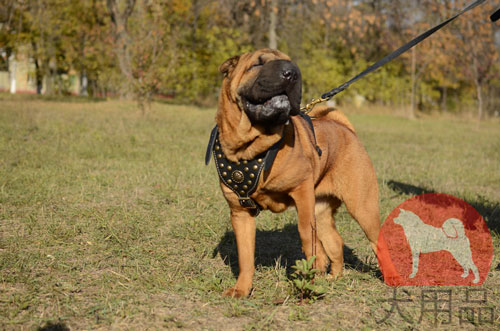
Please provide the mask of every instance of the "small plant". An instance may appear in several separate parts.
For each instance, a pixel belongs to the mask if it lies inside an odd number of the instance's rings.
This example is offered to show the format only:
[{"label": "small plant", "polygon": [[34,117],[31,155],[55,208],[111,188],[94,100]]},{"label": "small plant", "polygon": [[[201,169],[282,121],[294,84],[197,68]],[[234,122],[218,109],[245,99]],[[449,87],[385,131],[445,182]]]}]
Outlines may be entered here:
[{"label": "small plant", "polygon": [[314,301],[320,298],[325,294],[327,290],[321,286],[315,284],[314,281],[315,275],[319,270],[312,267],[317,256],[313,256],[308,260],[303,259],[299,260],[296,260],[296,264],[292,268],[296,270],[291,274],[291,276],[295,291],[299,294],[300,302],[307,301]]}]

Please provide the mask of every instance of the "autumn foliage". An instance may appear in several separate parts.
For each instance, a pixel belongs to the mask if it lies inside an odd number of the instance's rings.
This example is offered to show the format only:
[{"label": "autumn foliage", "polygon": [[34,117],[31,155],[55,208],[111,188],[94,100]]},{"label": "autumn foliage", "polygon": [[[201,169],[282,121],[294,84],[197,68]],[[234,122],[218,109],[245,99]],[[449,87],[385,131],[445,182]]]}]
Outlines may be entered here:
[{"label": "autumn foliage", "polygon": [[[470,1],[460,0],[360,0],[240,0],[103,0],[81,1],[59,0],[0,0],[0,48],[3,64],[7,62],[10,55],[27,49],[36,67],[35,78],[40,86],[46,81],[46,93],[63,93],[66,86],[60,75],[72,71],[89,80],[88,86],[82,94],[133,97],[145,111],[153,96],[206,105],[214,104],[220,83],[218,67],[226,58],[239,53],[275,44],[297,62],[303,73],[304,100],[316,97],[351,78],[365,68],[415,36],[456,13]],[[500,25],[489,21],[489,17],[496,8],[490,0],[475,9],[402,56],[356,84],[335,98],[338,103],[350,104],[360,99],[366,102],[408,109],[411,117],[416,111],[458,111],[476,109],[479,118],[499,110],[500,102]]]}]

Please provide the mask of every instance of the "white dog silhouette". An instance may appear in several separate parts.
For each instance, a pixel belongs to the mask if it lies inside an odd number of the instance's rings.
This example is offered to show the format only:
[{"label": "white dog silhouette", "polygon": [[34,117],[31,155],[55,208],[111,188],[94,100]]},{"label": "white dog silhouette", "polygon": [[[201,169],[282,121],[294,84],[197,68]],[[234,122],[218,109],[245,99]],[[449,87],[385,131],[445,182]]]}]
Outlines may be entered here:
[{"label": "white dog silhouette", "polygon": [[451,253],[464,270],[461,278],[466,278],[472,270],[474,277],[473,283],[479,283],[479,275],[478,270],[472,259],[472,255],[469,240],[465,234],[464,225],[459,219],[451,218],[445,221],[441,228],[436,227],[424,223],[417,215],[410,211],[400,209],[399,215],[394,219],[394,223],[402,226],[412,253],[412,272],[409,278],[414,278],[418,272],[419,258],[420,253],[427,253],[445,250]]}]

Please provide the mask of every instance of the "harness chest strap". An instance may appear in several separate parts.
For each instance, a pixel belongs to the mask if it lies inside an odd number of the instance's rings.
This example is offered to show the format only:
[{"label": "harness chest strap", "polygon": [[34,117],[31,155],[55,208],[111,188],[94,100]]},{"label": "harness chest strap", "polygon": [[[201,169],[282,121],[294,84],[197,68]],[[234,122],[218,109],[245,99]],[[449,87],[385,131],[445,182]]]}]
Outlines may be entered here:
[{"label": "harness chest strap", "polygon": [[[253,216],[257,216],[262,208],[250,196],[255,192],[261,175],[263,170],[269,171],[281,146],[283,141],[283,137],[267,151],[250,160],[243,160],[236,162],[229,161],[222,150],[219,139],[218,125],[216,125],[212,130],[207,148],[205,162],[208,166],[212,153],[214,158],[219,180],[236,194],[239,200],[240,205],[250,210]],[[317,145],[314,130],[311,119],[306,115],[300,115],[305,118],[313,133],[315,147],[320,157],[321,155],[321,150]]]},{"label": "harness chest strap", "polygon": [[274,145],[267,151],[250,160],[243,160],[236,162],[229,161],[222,150],[218,136],[218,129],[217,124],[212,131],[206,154],[205,161],[207,165],[209,163],[211,154],[213,154],[218,175],[221,182],[229,188],[237,195],[240,205],[250,210],[253,216],[257,216],[260,212],[261,208],[250,196],[256,190],[262,170],[270,170],[283,139]]}]

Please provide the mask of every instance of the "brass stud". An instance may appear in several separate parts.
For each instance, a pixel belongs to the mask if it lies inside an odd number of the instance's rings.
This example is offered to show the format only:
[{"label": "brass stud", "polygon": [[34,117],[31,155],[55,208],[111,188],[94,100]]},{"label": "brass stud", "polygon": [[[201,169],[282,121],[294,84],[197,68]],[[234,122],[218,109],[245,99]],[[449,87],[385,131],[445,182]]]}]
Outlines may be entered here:
[{"label": "brass stud", "polygon": [[260,157],[257,161],[258,163],[262,163],[263,161]]},{"label": "brass stud", "polygon": [[[256,166],[255,164],[253,167],[253,170],[257,170],[258,168],[257,164]],[[229,168],[229,170],[230,170],[230,169]]]},{"label": "brass stud", "polygon": [[232,187],[236,190],[238,187],[239,186],[235,185]]},{"label": "brass stud", "polygon": [[227,172],[223,172],[222,174],[224,177],[227,176]]},{"label": "brass stud", "polygon": [[238,165],[239,167],[240,163],[239,161],[235,163],[237,164],[235,165]]},{"label": "brass stud", "polygon": [[252,172],[249,176],[249,177],[253,179],[255,176]]},{"label": "brass stud", "polygon": [[244,160],[243,163],[244,164],[246,165],[248,162],[247,160]]},{"label": "brass stud", "polygon": [[217,158],[221,159],[219,158],[222,158],[222,156],[223,155],[219,154],[218,153]]},{"label": "brass stud", "polygon": [[233,169],[231,168],[233,167],[229,166],[227,168],[229,171]]},{"label": "brass stud", "polygon": [[232,180],[230,179],[228,180],[227,181],[228,184],[232,184]]},{"label": "brass stud", "polygon": [[220,150],[220,146],[216,146],[215,148],[217,151]]},{"label": "brass stud", "polygon": [[244,169],[245,172],[248,172],[249,170],[248,166],[247,168],[246,166]]},{"label": "brass stud", "polygon": [[219,166],[220,168],[224,168],[224,164],[222,163],[220,163]]},{"label": "brass stud", "polygon": [[250,181],[247,181],[248,186],[249,185],[252,185],[252,181],[248,180]]},{"label": "brass stud", "polygon": [[244,174],[240,170],[236,170],[232,172],[231,177],[232,178],[234,182],[238,183],[242,183],[244,180]]},{"label": "brass stud", "polygon": [[243,187],[241,187],[245,190],[249,188],[248,187],[247,185],[243,185]]},{"label": "brass stud", "polygon": [[240,193],[240,194],[244,195],[242,194],[245,194],[245,191],[241,190]]}]

